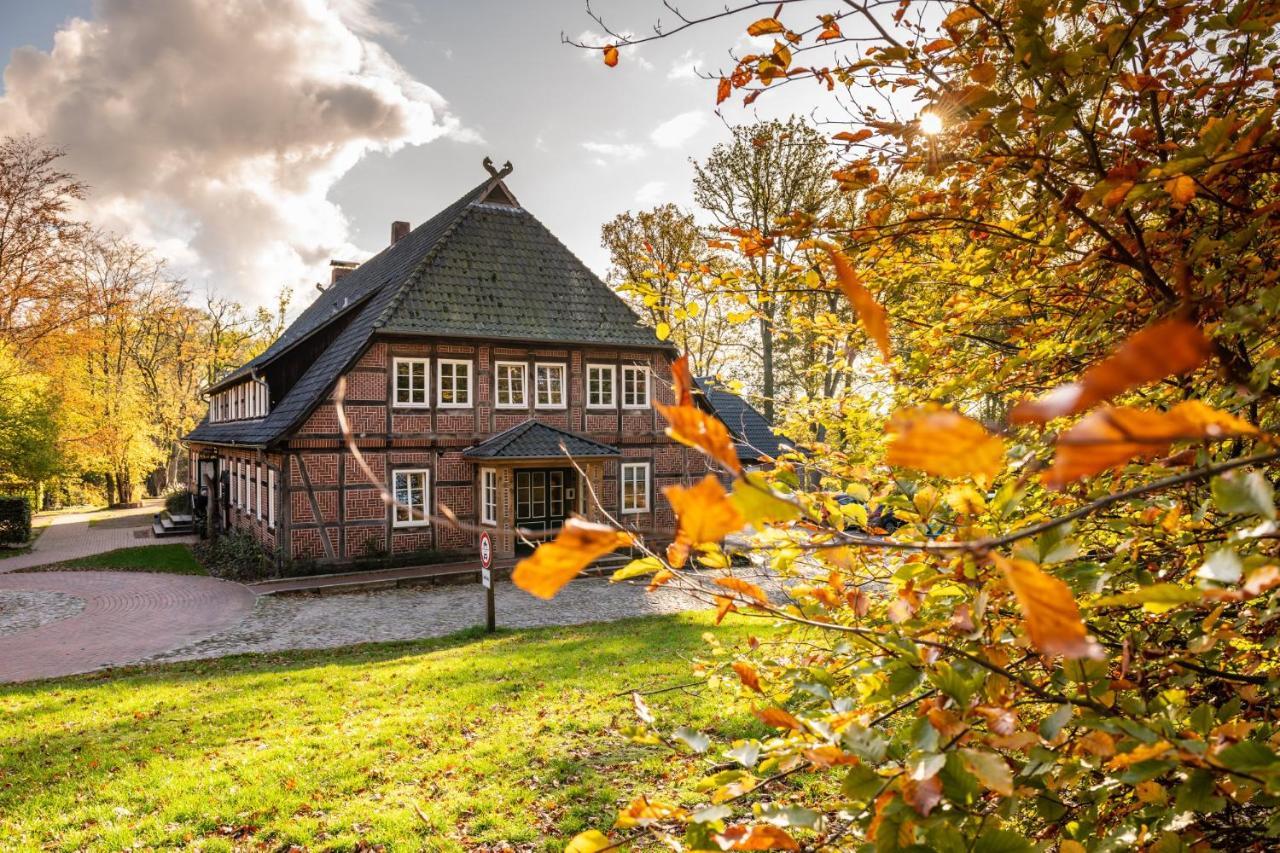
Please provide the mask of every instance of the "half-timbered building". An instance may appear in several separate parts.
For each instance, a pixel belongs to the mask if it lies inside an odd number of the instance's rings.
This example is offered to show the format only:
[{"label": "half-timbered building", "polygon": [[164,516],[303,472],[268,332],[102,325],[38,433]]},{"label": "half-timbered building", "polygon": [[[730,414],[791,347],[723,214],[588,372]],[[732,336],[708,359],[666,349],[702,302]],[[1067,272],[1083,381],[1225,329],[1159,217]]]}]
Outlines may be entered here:
[{"label": "half-timbered building", "polygon": [[672,348],[656,339],[623,301],[520,204],[503,180],[509,170],[496,173],[416,229],[394,222],[391,244],[363,264],[334,264],[332,282],[269,349],[208,388],[209,414],[187,438],[200,483],[213,484],[211,501],[224,527],[250,534],[281,559],[337,562],[429,550],[474,555],[480,530],[490,529],[496,557],[512,557],[522,545],[516,530],[553,531],[573,512],[596,518],[603,513],[658,540],[669,534],[675,520],[661,488],[703,475],[703,458],[669,439],[652,403],[671,400]]}]

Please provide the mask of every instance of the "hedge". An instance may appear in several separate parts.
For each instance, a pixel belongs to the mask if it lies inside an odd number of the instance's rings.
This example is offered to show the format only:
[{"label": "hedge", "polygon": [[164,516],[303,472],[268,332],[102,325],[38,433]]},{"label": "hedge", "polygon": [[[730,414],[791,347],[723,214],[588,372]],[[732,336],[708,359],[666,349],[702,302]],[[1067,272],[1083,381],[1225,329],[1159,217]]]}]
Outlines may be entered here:
[{"label": "hedge", "polygon": [[30,499],[24,497],[0,497],[0,544],[24,544],[30,540],[32,527],[32,515]]}]

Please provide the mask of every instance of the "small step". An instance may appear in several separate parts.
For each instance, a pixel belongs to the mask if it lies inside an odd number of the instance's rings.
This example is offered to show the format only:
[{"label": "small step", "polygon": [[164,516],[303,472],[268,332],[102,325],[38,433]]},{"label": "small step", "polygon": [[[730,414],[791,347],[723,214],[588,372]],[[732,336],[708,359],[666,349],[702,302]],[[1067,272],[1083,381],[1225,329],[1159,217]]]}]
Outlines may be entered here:
[{"label": "small step", "polygon": [[194,533],[194,525],[190,523],[182,524],[176,524],[169,519],[166,515],[155,515],[153,519],[152,532],[157,537],[188,535]]}]

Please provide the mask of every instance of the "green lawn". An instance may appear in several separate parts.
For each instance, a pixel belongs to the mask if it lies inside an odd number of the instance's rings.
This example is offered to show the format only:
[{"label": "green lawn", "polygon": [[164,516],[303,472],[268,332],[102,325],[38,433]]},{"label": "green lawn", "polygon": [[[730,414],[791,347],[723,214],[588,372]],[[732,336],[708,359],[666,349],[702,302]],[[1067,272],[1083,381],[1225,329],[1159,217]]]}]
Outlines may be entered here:
[{"label": "green lawn", "polygon": [[[334,651],[248,656],[0,688],[0,834],[9,849],[96,850],[190,848],[204,850],[354,850],[384,844],[386,850],[477,850],[506,841],[522,849],[558,850],[580,830],[611,825],[620,800],[639,792],[663,791],[667,774],[681,770],[667,753],[631,744],[608,727],[633,721],[630,699],[616,692],[675,685],[690,680],[689,658],[708,650],[701,637],[711,622],[705,615],[691,614],[575,627],[458,636],[443,640],[360,646]],[[762,734],[761,724],[740,710],[675,689],[649,698],[665,729],[686,722],[736,737]],[[715,635],[726,644],[764,628],[757,619],[741,627],[722,626]]]},{"label": "green lawn", "polygon": [[189,546],[181,543],[123,548],[57,564],[35,568],[31,571],[64,570],[116,570],[154,572],[194,575],[206,575],[206,570],[195,558]]}]

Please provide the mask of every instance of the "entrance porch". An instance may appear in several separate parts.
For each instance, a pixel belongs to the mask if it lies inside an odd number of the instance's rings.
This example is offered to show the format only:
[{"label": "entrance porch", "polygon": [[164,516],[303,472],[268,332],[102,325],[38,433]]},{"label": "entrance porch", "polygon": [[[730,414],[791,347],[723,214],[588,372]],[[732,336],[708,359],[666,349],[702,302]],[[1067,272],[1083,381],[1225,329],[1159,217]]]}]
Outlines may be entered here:
[{"label": "entrance porch", "polygon": [[594,520],[601,515],[594,495],[602,494],[604,460],[621,456],[619,449],[531,419],[468,449],[462,455],[476,466],[477,504],[481,525],[490,528],[495,559],[507,559],[531,551],[539,541],[554,535],[570,515],[578,514]]}]

